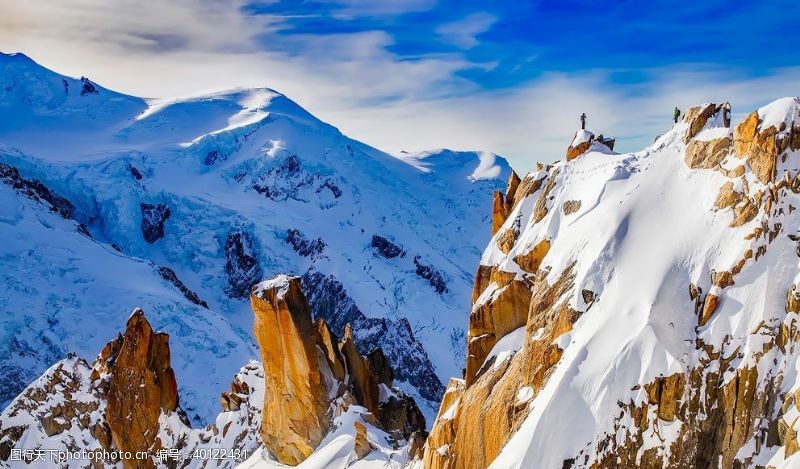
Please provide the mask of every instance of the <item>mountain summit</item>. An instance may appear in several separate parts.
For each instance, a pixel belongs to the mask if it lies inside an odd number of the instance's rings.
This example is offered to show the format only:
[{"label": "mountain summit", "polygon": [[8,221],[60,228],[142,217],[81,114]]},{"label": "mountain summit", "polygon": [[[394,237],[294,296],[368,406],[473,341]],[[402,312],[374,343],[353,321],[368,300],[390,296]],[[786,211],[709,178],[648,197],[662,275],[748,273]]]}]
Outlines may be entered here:
[{"label": "mountain summit", "polygon": [[21,54],[0,55],[0,239],[0,302],[4,308],[0,342],[9,352],[0,356],[1,402],[6,403],[57,360],[72,352],[89,357],[97,354],[106,339],[124,328],[128,310],[137,306],[147,311],[154,326],[171,334],[174,369],[187,415],[195,423],[209,422],[216,414],[217,393],[258,350],[250,332],[252,317],[247,301],[251,286],[280,272],[300,276],[315,319],[325,319],[337,336],[344,336],[347,323],[363,355],[380,346],[394,370],[397,385],[415,397],[431,422],[444,388],[442,379],[460,372],[465,334],[463,316],[480,250],[490,236],[484,205],[511,173],[503,158],[483,153],[442,151],[395,157],[348,138],[281,94],[268,89],[240,90],[172,101],[147,100],[110,91],[86,77],[70,78],[47,70]]}]

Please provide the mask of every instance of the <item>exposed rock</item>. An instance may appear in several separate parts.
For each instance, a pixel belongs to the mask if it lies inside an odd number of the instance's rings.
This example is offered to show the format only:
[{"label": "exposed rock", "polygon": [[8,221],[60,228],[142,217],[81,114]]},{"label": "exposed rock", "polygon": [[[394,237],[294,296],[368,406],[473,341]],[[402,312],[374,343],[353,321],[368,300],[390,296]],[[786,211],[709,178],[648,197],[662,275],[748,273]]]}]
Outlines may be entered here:
[{"label": "exposed rock", "polygon": [[324,250],[327,244],[320,238],[310,240],[304,237],[300,231],[296,229],[288,229],[285,239],[300,256],[314,258],[320,255]]},{"label": "exposed rock", "polygon": [[743,165],[739,165],[734,168],[728,172],[727,176],[731,178],[737,178],[742,176],[745,172],[745,166]]},{"label": "exposed rock", "polygon": [[223,157],[221,157],[219,150],[210,150],[205,156],[203,162],[207,166],[211,166],[220,161],[226,159]]},{"label": "exposed rock", "polygon": [[388,240],[387,238],[377,235],[372,235],[371,246],[376,250],[378,254],[385,258],[390,259],[398,257],[405,257],[406,253],[401,247]]},{"label": "exposed rock", "polygon": [[519,267],[527,272],[534,273],[539,269],[544,258],[550,250],[550,240],[545,239],[538,242],[531,250],[526,253],[518,255],[514,258],[514,262],[516,262]]},{"label": "exposed rock", "polygon": [[[336,339],[333,335],[327,323],[322,319],[318,319],[315,323],[315,343],[320,347],[323,352],[329,368],[334,378],[341,381],[344,381],[346,374],[345,362],[340,350]],[[388,384],[391,385],[391,379]],[[391,368],[389,372],[391,375]]]},{"label": "exposed rock", "polygon": [[88,94],[98,94],[99,92],[96,87],[89,79],[85,77],[81,77],[82,85],[80,96],[84,96]]},{"label": "exposed rock", "polygon": [[570,200],[562,203],[562,210],[565,215],[569,215],[575,213],[580,209],[581,205],[581,200]]},{"label": "exposed rock", "polygon": [[129,165],[129,170],[131,174],[132,177],[138,181],[143,179],[144,175],[138,168],[132,165]]},{"label": "exposed rock", "polygon": [[511,250],[516,242],[519,234],[518,228],[513,227],[504,231],[498,238],[497,243],[498,247],[503,253],[508,254]]},{"label": "exposed rock", "polygon": [[393,371],[384,353],[380,348],[376,348],[367,354],[366,357],[370,370],[377,378],[379,383],[389,386],[393,383],[394,379]]},{"label": "exposed rock", "polygon": [[228,279],[228,287],[225,292],[232,298],[244,299],[248,297],[251,287],[261,279],[262,271],[257,258],[254,241],[247,232],[235,230],[228,234],[224,248],[226,261],[225,268]]},{"label": "exposed rock", "polygon": [[437,293],[441,294],[447,292],[447,285],[445,280],[441,273],[432,266],[424,264],[421,260],[420,256],[415,256],[413,262],[416,268],[415,273],[420,277],[427,280]]},{"label": "exposed rock", "polygon": [[350,381],[349,383],[353,388],[357,402],[361,403],[369,411],[374,415],[378,416],[378,407],[380,400],[380,394],[378,377],[371,372],[368,361],[359,354],[354,344],[350,327],[345,327],[345,333],[339,346],[341,352],[345,361]]},{"label": "exposed rock", "polygon": [[263,421],[261,432],[265,447],[283,464],[297,465],[308,457],[322,440],[330,425],[329,399],[324,377],[320,370],[310,307],[302,293],[300,279],[282,276],[257,285],[250,296],[252,308],[255,316],[254,335],[260,347],[265,376],[265,396],[275,396],[264,400]]},{"label": "exposed rock", "polygon": [[555,187],[557,172],[550,175],[548,180],[536,202],[534,209],[534,222],[537,223],[543,219],[548,214],[548,202],[551,190]]},{"label": "exposed rock", "polygon": [[731,139],[725,137],[711,140],[699,140],[693,139],[689,141],[686,147],[685,157],[685,161],[688,167],[692,169],[710,169],[715,167],[721,163],[728,154],[731,144]]},{"label": "exposed rock", "polygon": [[507,187],[504,199],[505,213],[510,214],[514,207],[516,203],[517,197],[517,190],[520,186],[521,180],[515,171],[512,170],[507,183]]},{"label": "exposed rock", "polygon": [[567,161],[572,160],[583,154],[590,148],[595,136],[591,132],[584,130],[578,130],[575,135],[572,142],[566,152],[566,157]]},{"label": "exposed rock", "polygon": [[742,195],[734,189],[734,185],[731,181],[724,183],[720,190],[714,205],[720,209],[722,209],[734,206],[742,200]]},{"label": "exposed rock", "polygon": [[140,206],[142,218],[141,224],[141,228],[144,240],[151,244],[164,237],[164,224],[171,215],[170,208],[164,204],[141,203]]},{"label": "exposed rock", "polygon": [[[530,305],[523,321],[526,339],[515,357],[482,369],[483,373],[476,378],[467,371],[467,382],[452,379],[427,442],[424,457],[425,467],[436,468],[488,467],[528,414],[526,406],[516,406],[519,390],[527,387],[534,396],[540,391],[561,356],[561,350],[553,343],[556,338],[569,331],[579,315],[570,309],[564,295],[574,287],[574,275],[570,266],[551,286],[541,278],[533,283],[533,291],[528,290],[525,298],[519,298]],[[470,319],[470,338],[467,346],[472,344],[474,309]],[[490,304],[497,306],[507,301],[493,296]]]},{"label": "exposed rock", "polygon": [[373,448],[367,439],[366,428],[361,422],[357,421],[354,424],[356,432],[354,443],[354,449],[357,459],[360,460],[373,451]]},{"label": "exposed rock", "polygon": [[105,418],[110,430],[113,444],[118,450],[134,452],[158,450],[162,444],[158,438],[159,420],[162,415],[178,411],[178,396],[175,375],[170,365],[169,336],[161,332],[154,332],[141,309],[136,309],[128,320],[124,333],[105,347],[98,358],[92,374],[93,378],[107,381],[107,402]]},{"label": "exposed rock", "polygon": [[728,286],[734,285],[734,281],[733,274],[728,271],[712,271],[711,278],[712,284],[721,288],[724,288]]},{"label": "exposed rock", "polygon": [[318,272],[308,272],[302,278],[303,288],[312,307],[314,317],[325,320],[330,326],[331,331],[339,337],[343,336],[346,325],[350,323],[356,346],[361,354],[365,355],[378,347],[382,350],[393,370],[396,379],[408,382],[416,388],[424,399],[437,404],[444,392],[444,387],[439,379],[425,350],[415,337],[408,321],[404,318],[393,320],[385,318],[374,318],[364,315],[341,284],[334,277],[324,275]]},{"label": "exposed rock", "polygon": [[792,285],[791,289],[787,293],[786,307],[785,307],[787,314],[788,312],[795,313],[800,313],[800,292],[797,288],[796,285]]},{"label": "exposed rock", "polygon": [[764,129],[757,111],[752,113],[737,126],[734,133],[734,151],[740,157],[746,158],[746,162],[761,183],[766,184],[775,180],[777,159],[789,149],[800,149],[800,128],[795,127],[793,123],[791,128],[786,128],[785,122],[780,129],[772,125]]},{"label": "exposed rock", "polygon": [[[285,464],[298,464],[307,458],[319,444],[332,423],[333,409],[355,403],[366,408],[377,425],[396,439],[408,438],[411,434],[425,429],[425,420],[415,402],[398,389],[392,387],[394,374],[385,355],[378,348],[365,357],[358,353],[349,325],[345,326],[344,340],[338,342],[324,321],[311,322],[311,308],[301,290],[301,280],[297,277],[280,276],[254,286],[251,301],[256,319],[254,329],[261,351],[265,377],[265,396],[275,396],[264,400],[263,422],[261,432],[263,443],[279,461]],[[363,458],[369,451],[365,433],[361,442],[355,443]],[[237,402],[226,397],[229,406],[236,406]],[[383,391],[390,395],[382,400]]]},{"label": "exposed rock", "polygon": [[733,210],[734,216],[730,226],[735,227],[741,226],[749,222],[755,218],[758,213],[758,206],[748,198],[745,198],[744,200],[735,206]]},{"label": "exposed rock", "polygon": [[508,214],[506,210],[506,206],[503,194],[496,190],[493,194],[492,225],[492,235],[496,234],[503,225],[504,224]]},{"label": "exposed rock", "polygon": [[198,296],[195,292],[190,289],[179,279],[174,271],[168,267],[162,266],[158,268],[159,274],[173,285],[191,302],[208,310],[208,304]]},{"label": "exposed rock", "polygon": [[412,433],[408,440],[408,452],[410,460],[418,460],[423,458],[424,454],[424,446],[428,436],[428,432],[421,430]]},{"label": "exposed rock", "polygon": [[0,182],[11,186],[17,193],[21,194],[30,199],[46,205],[53,212],[58,214],[63,218],[72,220],[75,209],[73,204],[67,199],[56,194],[47,187],[40,181],[36,179],[30,179],[22,177],[16,168],[0,162]]},{"label": "exposed rock", "polygon": [[699,325],[704,326],[712,316],[718,305],[719,301],[719,297],[710,293],[706,295],[704,302],[702,310],[701,315],[699,319]]},{"label": "exposed rock", "polygon": [[684,143],[689,143],[705,126],[707,122],[714,114],[717,109],[716,105],[712,103],[691,107],[686,113],[683,120],[689,125],[684,139]]},{"label": "exposed rock", "polygon": [[583,298],[584,303],[590,306],[594,302],[595,298],[595,293],[590,290],[584,288],[581,292],[582,300]]}]

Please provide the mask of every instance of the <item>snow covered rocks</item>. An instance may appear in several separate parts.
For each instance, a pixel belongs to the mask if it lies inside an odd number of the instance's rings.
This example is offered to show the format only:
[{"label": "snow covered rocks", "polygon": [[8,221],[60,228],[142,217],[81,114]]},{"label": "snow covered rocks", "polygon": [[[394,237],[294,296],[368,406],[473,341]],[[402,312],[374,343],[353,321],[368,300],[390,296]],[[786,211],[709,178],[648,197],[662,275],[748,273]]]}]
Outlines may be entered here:
[{"label": "snow covered rocks", "polygon": [[170,208],[164,204],[140,203],[142,221],[141,222],[141,230],[145,241],[151,244],[164,237],[164,225],[171,214]]},{"label": "snow covered rocks", "polygon": [[[254,333],[260,346],[265,376],[265,396],[261,435],[266,448],[282,463],[296,465],[308,458],[320,444],[333,424],[333,418],[353,405],[362,406],[370,413],[375,424],[398,440],[407,439],[416,431],[425,431],[425,420],[413,400],[392,386],[393,373],[379,348],[365,357],[358,353],[348,326],[340,343],[322,319],[312,323],[311,308],[303,293],[300,278],[280,276],[254,286],[251,302],[255,316]],[[369,450],[363,424],[357,423],[356,452],[361,460]]]},{"label": "snow covered rocks", "polygon": [[573,139],[567,150],[566,155],[567,160],[571,160],[576,158],[585,153],[594,146],[596,146],[595,151],[612,151],[616,140],[612,137],[605,137],[600,134],[597,138],[592,132],[585,130],[578,130],[575,134]]},{"label": "snow covered rocks", "polygon": [[796,467],[799,463],[800,385],[795,368],[800,356],[798,343],[800,212],[800,107],[798,98],[783,98],[755,111],[731,132],[729,104],[707,104],[691,108],[685,119],[640,152],[617,155],[587,147],[583,157],[539,167],[521,180],[514,205],[506,211],[482,257],[476,277],[467,343],[466,379],[451,381],[425,448],[424,464],[431,468],[500,467]]}]

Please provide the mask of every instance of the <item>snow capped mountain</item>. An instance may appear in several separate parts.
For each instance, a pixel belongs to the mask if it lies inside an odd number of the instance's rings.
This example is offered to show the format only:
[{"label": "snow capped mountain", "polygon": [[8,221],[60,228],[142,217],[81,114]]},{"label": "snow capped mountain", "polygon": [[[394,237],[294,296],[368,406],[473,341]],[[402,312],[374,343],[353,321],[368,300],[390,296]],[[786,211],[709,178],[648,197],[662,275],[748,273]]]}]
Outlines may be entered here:
[{"label": "snow capped mountain", "polygon": [[396,384],[416,398],[430,422],[444,388],[442,378],[460,374],[463,361],[464,320],[475,266],[489,234],[487,199],[510,176],[506,161],[491,154],[443,151],[394,157],[346,137],[281,94],[268,89],[242,90],[174,101],[146,100],[113,92],[85,79],[74,79],[51,72],[21,54],[0,55],[0,249],[2,323],[0,379],[7,384],[0,397],[3,405],[69,351],[91,358],[123,326],[132,307],[144,307],[156,328],[170,333],[175,370],[185,411],[194,423],[210,422],[217,413],[217,397],[240,367],[258,355],[251,335],[253,315],[246,300],[252,285],[279,272],[300,275],[315,316],[325,318],[339,337],[348,322],[362,354],[380,345],[395,371]]},{"label": "snow capped mountain", "polygon": [[483,254],[476,280],[468,336],[466,380],[452,379],[426,446],[425,467],[798,467],[799,349],[797,341],[800,204],[800,98],[782,98],[753,113],[731,130],[729,105],[704,104],[690,109],[685,118],[643,151],[615,155],[586,131],[575,137],[566,159],[540,168],[521,179],[513,179],[506,193],[495,198],[496,233]]}]

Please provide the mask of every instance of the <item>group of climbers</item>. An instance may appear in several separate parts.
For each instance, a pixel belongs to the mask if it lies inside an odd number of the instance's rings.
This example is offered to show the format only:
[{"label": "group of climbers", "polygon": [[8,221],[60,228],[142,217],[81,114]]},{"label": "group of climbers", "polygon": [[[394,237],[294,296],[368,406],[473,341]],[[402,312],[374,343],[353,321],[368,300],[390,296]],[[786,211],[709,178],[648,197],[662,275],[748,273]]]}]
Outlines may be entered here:
[{"label": "group of climbers", "polygon": [[[681,113],[680,109],[676,106],[674,109],[673,115],[674,123],[677,123]],[[581,124],[581,129],[585,131],[586,125],[586,114],[582,113],[580,116]],[[730,122],[730,108],[725,108],[725,113],[724,118],[726,122]]]}]

